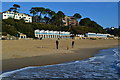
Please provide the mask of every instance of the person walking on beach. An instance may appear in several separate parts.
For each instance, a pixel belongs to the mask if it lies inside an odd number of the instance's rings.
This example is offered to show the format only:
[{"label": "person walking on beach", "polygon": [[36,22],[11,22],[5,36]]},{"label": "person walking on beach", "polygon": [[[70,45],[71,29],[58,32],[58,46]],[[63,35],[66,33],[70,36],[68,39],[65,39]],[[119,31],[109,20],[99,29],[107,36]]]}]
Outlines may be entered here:
[{"label": "person walking on beach", "polygon": [[74,41],[72,41],[72,48],[74,48]]},{"label": "person walking on beach", "polygon": [[58,49],[59,43],[58,39],[57,41],[56,39],[56,49]]}]

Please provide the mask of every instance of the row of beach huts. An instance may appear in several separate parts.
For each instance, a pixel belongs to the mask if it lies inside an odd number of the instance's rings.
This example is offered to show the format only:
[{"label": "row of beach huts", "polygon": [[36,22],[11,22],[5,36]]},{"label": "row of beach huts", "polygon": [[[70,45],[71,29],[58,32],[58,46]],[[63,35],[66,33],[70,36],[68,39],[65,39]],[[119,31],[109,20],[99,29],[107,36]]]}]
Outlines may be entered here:
[{"label": "row of beach huts", "polygon": [[78,34],[75,35],[70,33],[71,32],[60,31],[56,31],[42,30],[35,30],[34,33],[35,33],[35,37],[40,38],[38,39],[49,38],[68,38],[81,39],[118,39],[118,37],[116,37],[113,35],[108,34],[94,33]]},{"label": "row of beach huts", "polygon": [[[38,39],[53,38],[65,38],[80,39],[118,39],[118,37],[116,37],[113,35],[108,34],[94,33],[89,33],[91,32],[84,34],[76,34],[76,35],[69,33],[71,32],[65,31],[57,31],[43,30],[38,30],[38,29],[34,31],[35,38]],[[19,32],[19,36],[18,37],[10,36],[11,35],[5,36],[1,36],[0,39],[2,39],[7,40],[5,39],[9,40],[22,39],[31,39],[33,38],[28,38],[27,35],[24,34]]]}]

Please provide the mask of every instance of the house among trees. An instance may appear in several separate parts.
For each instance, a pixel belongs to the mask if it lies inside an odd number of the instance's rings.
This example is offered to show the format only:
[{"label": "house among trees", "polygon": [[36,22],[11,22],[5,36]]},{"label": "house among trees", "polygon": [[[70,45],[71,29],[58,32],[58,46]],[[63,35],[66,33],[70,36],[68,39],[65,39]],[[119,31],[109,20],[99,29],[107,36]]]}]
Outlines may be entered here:
[{"label": "house among trees", "polygon": [[19,32],[19,39],[26,39],[27,37],[28,36],[24,34]]},{"label": "house among trees", "polygon": [[79,24],[77,20],[77,19],[72,16],[65,16],[65,18],[63,20],[64,26],[78,26]]},{"label": "house among trees", "polygon": [[3,12],[2,14],[0,14],[2,17],[2,19],[6,19],[11,18],[20,20],[21,19],[22,19],[26,22],[32,22],[32,16],[28,15],[29,14],[20,13],[16,12],[16,13],[12,11],[7,11]]}]

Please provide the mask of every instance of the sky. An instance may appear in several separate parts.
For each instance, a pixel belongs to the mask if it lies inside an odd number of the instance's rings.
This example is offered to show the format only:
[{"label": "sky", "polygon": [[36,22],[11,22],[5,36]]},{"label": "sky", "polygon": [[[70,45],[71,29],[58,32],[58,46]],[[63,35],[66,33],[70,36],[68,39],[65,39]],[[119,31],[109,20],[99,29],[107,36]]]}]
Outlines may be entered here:
[{"label": "sky", "polygon": [[41,7],[48,8],[56,12],[58,11],[62,11],[66,14],[65,15],[69,16],[73,16],[76,12],[77,13],[81,14],[82,18],[81,19],[85,18],[89,18],[94,21],[101,25],[101,26],[105,28],[110,27],[118,27],[118,2],[2,2],[2,11],[6,11],[7,10],[11,7],[12,7],[13,4],[17,4],[21,6],[20,9],[19,13],[20,12],[21,13],[25,13],[29,14],[30,13],[29,10],[33,7]]}]

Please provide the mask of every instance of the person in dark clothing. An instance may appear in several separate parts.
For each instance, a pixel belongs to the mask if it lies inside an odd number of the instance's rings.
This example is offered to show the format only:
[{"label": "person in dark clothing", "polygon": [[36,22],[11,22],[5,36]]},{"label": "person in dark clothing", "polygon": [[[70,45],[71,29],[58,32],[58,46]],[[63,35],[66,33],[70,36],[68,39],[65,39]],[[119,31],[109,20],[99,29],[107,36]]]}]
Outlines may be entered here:
[{"label": "person in dark clothing", "polygon": [[72,41],[72,48],[74,48],[74,41]]},{"label": "person in dark clothing", "polygon": [[40,40],[42,40],[42,37],[40,37]]},{"label": "person in dark clothing", "polygon": [[56,39],[56,49],[58,49],[59,43],[58,39],[57,41]]}]

